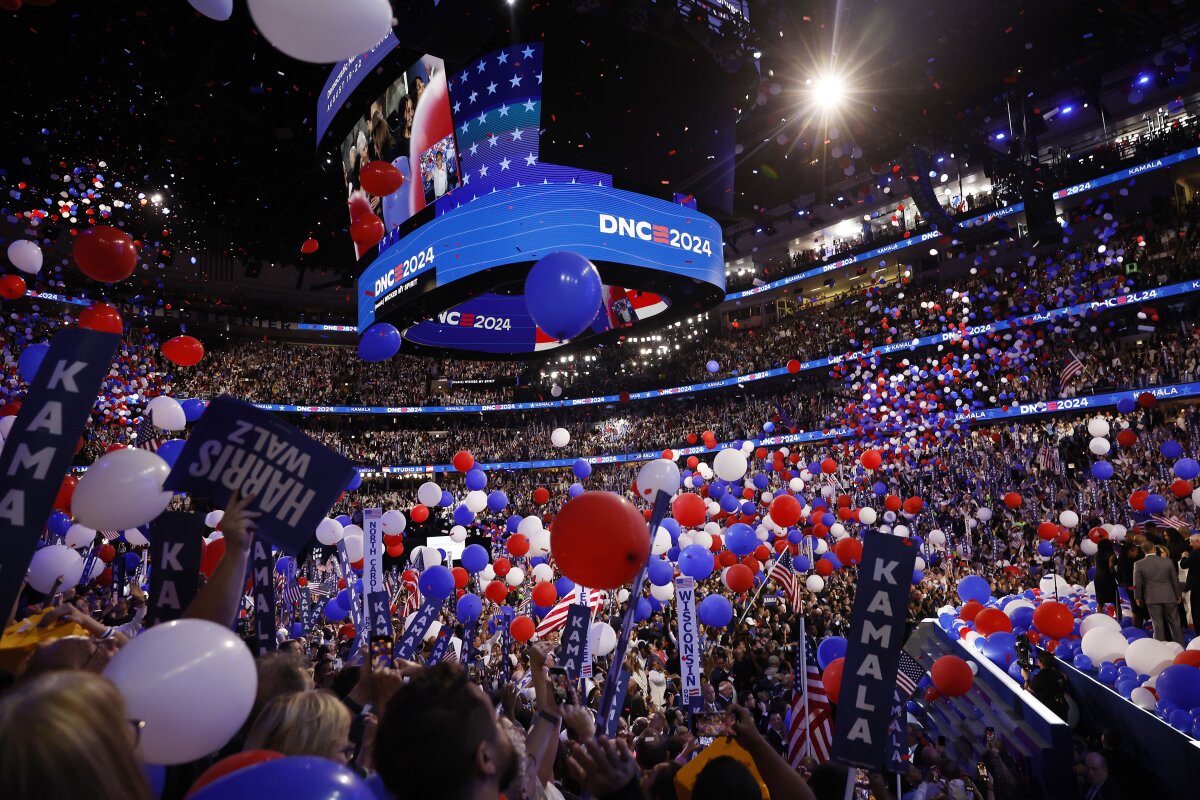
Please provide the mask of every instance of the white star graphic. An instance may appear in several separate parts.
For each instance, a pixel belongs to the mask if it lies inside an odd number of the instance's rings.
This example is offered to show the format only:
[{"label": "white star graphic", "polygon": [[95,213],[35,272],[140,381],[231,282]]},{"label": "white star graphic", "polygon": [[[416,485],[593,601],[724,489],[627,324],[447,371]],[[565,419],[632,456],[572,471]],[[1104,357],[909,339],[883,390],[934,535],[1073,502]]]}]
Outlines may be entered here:
[{"label": "white star graphic", "polygon": [[469,128],[469,122],[464,122],[464,123],[461,130],[465,134],[468,132]]},{"label": "white star graphic", "polygon": [[521,84],[522,76],[514,74],[510,81],[511,86],[515,88]]},{"label": "white star graphic", "polygon": [[539,86],[542,83],[543,73],[540,72],[536,75]]},{"label": "white star graphic", "polygon": [[530,100],[525,101],[524,106],[525,111],[535,111],[535,103],[532,99],[528,99]]},{"label": "white star graphic", "polygon": [[489,139],[488,139],[490,147],[495,147],[498,143],[498,136],[493,134],[489,134]]},{"label": "white star graphic", "polygon": [[537,159],[535,155],[530,152],[525,158],[526,166],[534,166]]},{"label": "white star graphic", "polygon": [[508,53],[501,51],[498,57],[498,64],[505,64],[508,59]]},{"label": "white star graphic", "polygon": [[515,128],[512,133],[513,141],[522,141],[522,132],[519,128]]},{"label": "white star graphic", "polygon": [[453,107],[453,110],[455,114],[459,113],[461,104],[460,102],[456,101]]},{"label": "white star graphic", "polygon": [[475,142],[470,146],[469,151],[472,156],[476,155],[478,147],[478,142]]},{"label": "white star graphic", "polygon": [[521,184],[518,180],[514,188],[520,188],[521,186]]},{"label": "white star graphic", "polygon": [[487,86],[489,95],[494,94],[497,87],[497,85],[494,81]]},{"label": "white star graphic", "polygon": [[505,117],[508,115],[509,107],[506,105],[504,105],[499,108],[499,117]]},{"label": "white star graphic", "polygon": [[469,77],[469,71],[465,70],[464,71],[461,76],[461,81],[464,82],[468,81]]},{"label": "white star graphic", "polygon": [[472,92],[469,96],[469,102],[473,104],[476,100],[478,95],[477,92],[473,91]]},{"label": "white star graphic", "polygon": [[486,122],[487,113],[485,112],[484,112],[479,115],[478,121],[482,124]]},{"label": "white star graphic", "polygon": [[486,63],[482,60],[477,66],[477,71],[482,74],[486,68]]},{"label": "white star graphic", "polygon": [[469,173],[464,173],[463,178],[463,185],[469,185],[470,177]]},{"label": "white star graphic", "polygon": [[507,170],[512,162],[508,159],[504,158],[499,162],[502,170],[503,171]]},{"label": "white star graphic", "polygon": [[486,165],[485,165],[480,168],[479,174],[480,172],[480,177],[486,177],[488,169]]},{"label": "white star graphic", "polygon": [[523,57],[530,58],[534,55],[534,52],[527,44],[522,52]]}]

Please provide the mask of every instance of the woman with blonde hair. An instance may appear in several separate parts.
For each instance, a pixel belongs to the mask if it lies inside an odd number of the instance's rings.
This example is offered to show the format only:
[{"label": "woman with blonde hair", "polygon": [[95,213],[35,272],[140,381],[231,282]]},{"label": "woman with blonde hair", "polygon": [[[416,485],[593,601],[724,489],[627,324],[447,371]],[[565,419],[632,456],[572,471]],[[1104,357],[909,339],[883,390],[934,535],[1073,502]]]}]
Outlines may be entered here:
[{"label": "woman with blonde hair", "polygon": [[349,738],[352,718],[350,712],[334,694],[324,689],[279,695],[264,706],[251,727],[244,745],[244,750],[273,750],[288,756],[316,756],[344,763],[349,761],[355,749]]},{"label": "woman with blonde hair", "polygon": [[142,722],[129,719],[122,697],[113,684],[98,675],[77,670],[48,672],[19,684],[0,698],[0,798],[59,798],[86,797],[95,800],[150,800],[152,795],[144,773],[135,755]]}]

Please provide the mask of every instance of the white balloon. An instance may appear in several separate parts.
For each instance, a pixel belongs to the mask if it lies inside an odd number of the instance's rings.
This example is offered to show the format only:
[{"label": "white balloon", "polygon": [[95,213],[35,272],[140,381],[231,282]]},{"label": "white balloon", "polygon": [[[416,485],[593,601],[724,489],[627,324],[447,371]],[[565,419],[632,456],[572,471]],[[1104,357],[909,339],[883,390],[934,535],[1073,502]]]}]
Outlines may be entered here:
[{"label": "white balloon", "polygon": [[862,524],[869,525],[875,524],[878,518],[877,512],[870,506],[859,508],[859,520]]},{"label": "white balloon", "polygon": [[660,491],[672,497],[680,487],[680,472],[677,465],[672,461],[660,458],[651,461],[642,466],[636,479],[637,488],[641,497],[652,502]]},{"label": "white balloon", "polygon": [[693,535],[694,543],[703,547],[706,549],[711,549],[713,542],[713,537],[706,529],[696,531]]},{"label": "white balloon", "polygon": [[518,525],[517,532],[529,538],[544,529],[541,519],[533,514],[522,519]]},{"label": "white balloon", "polygon": [[49,593],[54,587],[55,583],[59,577],[63,579],[59,585],[59,590],[64,591],[77,585],[82,577],[84,561],[77,551],[63,544],[52,544],[35,551],[30,563],[27,580],[29,585],[38,592]]},{"label": "white balloon", "polygon": [[1144,638],[1130,642],[1125,652],[1125,662],[1139,674],[1155,676],[1164,669],[1172,664],[1175,654],[1172,649],[1166,647],[1167,643],[1148,638]]},{"label": "white balloon", "polygon": [[550,532],[543,529],[538,531],[529,537],[530,549],[529,554],[531,557],[547,555],[550,551],[551,547],[551,543]]},{"label": "white balloon", "polygon": [[1114,662],[1125,657],[1129,644],[1121,632],[1118,625],[1116,629],[1105,626],[1096,627],[1083,634],[1080,645],[1081,652],[1088,656],[1094,664],[1098,665],[1104,662]]},{"label": "white balloon", "polygon": [[561,396],[563,390],[561,386],[554,384],[551,388],[551,393],[553,397],[557,397]]},{"label": "white balloon", "polygon": [[81,583],[87,583],[97,579],[109,565],[98,558],[93,560],[92,565],[88,573],[81,578]]},{"label": "white balloon", "polygon": [[437,507],[441,500],[442,494],[441,488],[438,484],[431,481],[428,481],[421,484],[417,492],[417,496],[419,503],[431,508]]},{"label": "white balloon", "polygon": [[653,597],[661,602],[669,600],[674,595],[674,588],[673,584],[669,583],[663,586],[659,586],[651,584],[650,592]]},{"label": "white balloon", "polygon": [[908,538],[910,535],[910,531],[908,527],[904,525],[896,525],[893,530],[893,535],[903,538]]},{"label": "white balloon", "polygon": [[397,510],[388,510],[382,514],[380,522],[382,527],[383,533],[389,535],[402,534],[406,527],[407,521],[403,513]]},{"label": "white balloon", "polygon": [[344,527],[344,534],[342,543],[345,548],[347,559],[352,563],[356,562],[362,559],[364,555],[364,541],[362,529],[355,525],[348,525]]},{"label": "white balloon", "polygon": [[1008,603],[1003,610],[1010,618],[1021,608],[1035,609],[1035,604],[1024,598]]},{"label": "white balloon", "polygon": [[1059,575],[1047,575],[1042,577],[1039,583],[1039,588],[1043,595],[1052,600],[1055,596],[1062,598],[1070,594],[1072,590],[1071,584]]},{"label": "white balloon", "polygon": [[986,507],[981,507],[976,510],[976,516],[980,521],[987,522],[991,520],[993,513],[991,509]]},{"label": "white balloon", "polygon": [[939,529],[934,529],[929,532],[926,540],[931,547],[940,548],[945,546],[947,540],[944,532]]},{"label": "white balloon", "polygon": [[251,712],[257,689],[257,673],[254,658],[244,643],[227,627],[206,620],[182,619],[156,625],[134,638],[115,654],[102,673],[121,691],[129,718],[145,721],[139,741],[139,757],[143,763],[177,764],[195,760],[220,748],[241,728]]},{"label": "white balloon", "polygon": [[122,448],[105,454],[95,461],[79,481],[72,497],[72,514],[80,523],[97,530],[122,530],[143,525],[158,517],[169,503],[173,493],[161,488],[171,470],[166,462],[154,453],[144,449]]},{"label": "white balloon", "polygon": [[600,657],[606,656],[616,648],[617,636],[612,626],[603,622],[598,622],[591,625],[589,631],[589,648],[593,656]]},{"label": "white balloon", "polygon": [[517,587],[524,581],[525,575],[524,571],[518,567],[512,567],[505,577],[506,583],[512,587]]},{"label": "white balloon", "polygon": [[617,592],[617,599],[618,603],[623,604],[627,602],[629,598],[630,594],[627,589],[622,589]]},{"label": "white balloon", "polygon": [[1144,686],[1140,686],[1132,690],[1130,697],[1130,701],[1139,707],[1150,712],[1154,710],[1157,702],[1155,696],[1149,689]]},{"label": "white balloon", "polygon": [[1061,525],[1067,528],[1074,528],[1080,523],[1079,515],[1074,511],[1068,509],[1060,513],[1059,517],[1059,521]]},{"label": "white balloon", "polygon": [[814,554],[819,555],[826,553],[829,549],[826,539],[822,538],[823,539],[817,539],[813,547]]},{"label": "white balloon", "polygon": [[652,542],[651,553],[654,555],[661,555],[666,553],[671,547],[671,539],[670,534],[666,529],[659,527],[656,532]]},{"label": "white balloon", "polygon": [[1098,456],[1102,456],[1107,455],[1111,448],[1111,443],[1107,439],[1098,437],[1092,439],[1089,444],[1089,451]]},{"label": "white balloon", "polygon": [[[492,564],[488,564],[480,571],[479,576],[481,583],[486,583],[495,580],[496,576]],[[482,591],[485,587],[481,587]]]},{"label": "white balloon", "polygon": [[224,512],[223,510],[215,510],[209,512],[205,517],[205,524],[211,529],[215,529],[220,523],[223,518]]},{"label": "white balloon", "polygon": [[464,542],[468,535],[466,528],[460,525],[456,525],[451,528],[449,535],[452,541],[459,543]]},{"label": "white balloon", "polygon": [[1081,637],[1086,635],[1090,630],[1100,630],[1107,629],[1121,632],[1120,622],[1104,613],[1092,613],[1085,617],[1080,624],[1080,633]]},{"label": "white balloon", "polygon": [[280,51],[298,60],[316,63],[340,62],[371,50],[385,38],[391,29],[392,10],[388,0],[248,0],[248,6],[256,26],[266,39]]},{"label": "white balloon", "polygon": [[805,585],[808,590],[815,593],[819,593],[825,588],[825,581],[820,575],[812,574],[805,579]]},{"label": "white balloon", "polygon": [[1087,429],[1089,433],[1092,437],[1102,438],[1108,436],[1111,430],[1108,421],[1101,417],[1095,417],[1088,422]]},{"label": "white balloon", "polygon": [[914,565],[914,569],[923,571],[927,565],[925,560],[922,557],[918,556],[916,557]]},{"label": "white balloon", "polygon": [[550,437],[552,445],[557,448],[565,447],[570,441],[570,433],[564,428],[560,427],[555,429],[552,432]]},{"label": "white balloon", "polygon": [[70,526],[64,538],[64,544],[71,548],[79,548],[91,545],[95,538],[96,532],[95,530],[77,523]]},{"label": "white balloon", "polygon": [[463,502],[471,512],[478,514],[484,511],[487,507],[487,494],[482,491],[477,490],[468,492]]},{"label": "white balloon", "polygon": [[166,396],[158,396],[147,402],[146,409],[154,426],[163,430],[172,431],[183,430],[186,426],[186,416],[180,403],[173,398]]},{"label": "white balloon", "polygon": [[319,543],[326,546],[330,546],[335,545],[343,539],[344,535],[344,529],[342,525],[338,520],[330,518],[325,518],[318,524],[315,534]]},{"label": "white balloon", "polygon": [[531,569],[531,575],[539,582],[553,581],[554,577],[553,569],[549,564],[541,563]]},{"label": "white balloon", "polygon": [[442,565],[442,559],[441,552],[436,548],[428,546],[424,546],[419,548],[422,555],[423,562],[426,569],[438,565]]},{"label": "white balloon", "polygon": [[804,486],[804,482],[798,477],[794,477],[789,482],[789,488],[792,492],[797,493],[803,490]]},{"label": "white balloon", "polygon": [[43,262],[42,252],[35,242],[27,240],[15,240],[7,247],[7,254],[10,261],[19,271],[28,274],[36,274],[41,270]]},{"label": "white balloon", "polygon": [[693,534],[688,532],[681,532],[677,540],[678,546],[681,550],[689,546],[694,543]]},{"label": "white balloon", "polygon": [[141,531],[136,528],[131,528],[123,531],[123,537],[127,543],[134,547],[144,546],[149,544],[148,539],[143,535]]},{"label": "white balloon", "polygon": [[1089,539],[1085,538],[1080,541],[1080,549],[1083,554],[1089,556],[1094,556],[1098,551],[1098,545]]},{"label": "white balloon", "polygon": [[713,468],[718,477],[727,481],[735,481],[741,479],[747,471],[748,464],[745,454],[738,450],[731,448],[726,448],[717,453],[713,463]]},{"label": "white balloon", "polygon": [[226,21],[231,17],[233,9],[233,0],[188,0],[189,4],[197,11],[203,15],[216,21]]}]

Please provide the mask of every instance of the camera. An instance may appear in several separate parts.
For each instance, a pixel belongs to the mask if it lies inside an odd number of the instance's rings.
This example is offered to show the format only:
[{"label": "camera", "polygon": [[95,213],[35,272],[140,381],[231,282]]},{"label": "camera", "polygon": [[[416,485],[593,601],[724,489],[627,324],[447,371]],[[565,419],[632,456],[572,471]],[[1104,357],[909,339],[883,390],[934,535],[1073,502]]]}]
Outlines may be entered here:
[{"label": "camera", "polygon": [[1033,669],[1034,661],[1031,646],[1027,638],[1019,637],[1016,640],[1015,647],[1017,655],[1017,661],[1021,669],[1028,671]]}]

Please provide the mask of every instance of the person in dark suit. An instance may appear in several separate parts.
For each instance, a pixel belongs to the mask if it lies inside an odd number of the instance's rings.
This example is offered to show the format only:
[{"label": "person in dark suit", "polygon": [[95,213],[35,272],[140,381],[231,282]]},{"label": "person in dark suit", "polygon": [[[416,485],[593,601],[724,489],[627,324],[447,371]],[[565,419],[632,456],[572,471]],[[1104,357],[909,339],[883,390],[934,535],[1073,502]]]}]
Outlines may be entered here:
[{"label": "person in dark suit", "polygon": [[1188,569],[1188,573],[1184,590],[1190,593],[1189,598],[1191,621],[1194,631],[1200,632],[1200,534],[1194,534],[1189,537],[1188,542],[1189,549],[1184,553],[1179,563],[1180,568]]},{"label": "person in dark suit", "polygon": [[1152,620],[1155,638],[1160,641],[1170,640],[1184,645],[1177,609],[1182,595],[1175,564],[1168,556],[1166,546],[1146,544],[1146,558],[1135,564],[1133,573],[1135,594],[1138,601],[1145,605]]},{"label": "person in dark suit", "polygon": [[1119,800],[1125,796],[1120,790],[1115,781],[1111,780],[1109,774],[1105,758],[1099,752],[1089,752],[1085,758],[1085,766],[1088,785],[1083,794],[1084,800]]}]

